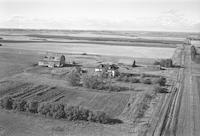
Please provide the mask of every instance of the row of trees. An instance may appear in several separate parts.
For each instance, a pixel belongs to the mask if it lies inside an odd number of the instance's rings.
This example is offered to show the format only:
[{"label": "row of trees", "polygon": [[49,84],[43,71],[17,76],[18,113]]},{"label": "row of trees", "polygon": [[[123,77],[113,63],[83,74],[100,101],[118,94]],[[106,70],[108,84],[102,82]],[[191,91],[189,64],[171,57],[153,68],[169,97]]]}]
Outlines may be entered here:
[{"label": "row of trees", "polygon": [[79,120],[90,121],[100,123],[104,123],[104,124],[108,123],[112,123],[112,119],[102,111],[94,111],[78,106],[74,106],[66,105],[59,103],[40,103],[36,101],[29,101],[13,99],[12,97],[5,97],[1,99],[0,104],[1,108],[3,108],[9,110],[13,110],[27,112],[43,115],[47,117],[51,117],[57,119],[62,119],[60,118],[66,119],[72,121]]},{"label": "row of trees", "polygon": [[117,80],[119,81],[128,82],[137,83],[152,84],[159,84],[161,86],[165,86],[166,82],[166,78],[162,77],[156,78],[151,78],[139,77],[141,78],[133,77],[123,76],[119,76]]}]

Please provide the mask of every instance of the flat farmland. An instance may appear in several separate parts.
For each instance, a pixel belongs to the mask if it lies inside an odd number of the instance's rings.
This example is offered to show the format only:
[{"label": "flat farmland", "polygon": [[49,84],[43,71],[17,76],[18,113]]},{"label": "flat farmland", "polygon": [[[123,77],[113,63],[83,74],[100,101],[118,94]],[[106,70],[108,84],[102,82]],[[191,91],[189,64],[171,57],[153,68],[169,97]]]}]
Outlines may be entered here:
[{"label": "flat farmland", "polygon": [[[164,103],[163,99],[167,99],[176,80],[178,68],[166,68],[166,70],[162,70],[158,67],[153,65],[155,60],[169,58],[176,59],[178,65],[179,64],[182,48],[175,48],[184,43],[184,38],[186,34],[172,33],[174,34],[167,33],[133,32],[135,33],[127,32],[79,31],[36,31],[28,30],[26,31],[1,31],[0,34],[2,46],[0,48],[0,99],[9,96],[15,100],[36,101],[41,105],[46,103],[53,104],[59,104],[77,106],[83,107],[92,111],[101,111],[113,119],[118,119],[121,123],[111,124],[103,124],[80,120],[72,121],[62,118],[59,120],[41,116],[39,114],[33,114],[26,111],[13,112],[4,109],[0,109],[0,134],[3,133],[7,136],[33,136],[38,135],[47,136],[55,134],[59,136],[66,135],[81,135],[85,136],[92,135],[124,136],[129,135],[145,135],[151,125],[155,115],[156,111],[160,111],[159,107]],[[107,79],[104,80],[105,85],[112,84],[102,89],[85,87],[82,82],[77,86],[70,85],[69,74],[75,66],[72,65],[72,62],[84,69],[89,74],[94,73],[94,68],[103,63],[115,64],[119,66],[119,72],[129,74],[137,74],[137,76],[126,76],[119,80],[119,77]],[[67,66],[60,68],[49,68],[36,65],[40,59],[47,52],[61,53],[65,55]],[[161,86],[153,81],[163,76],[167,80],[166,85]],[[161,93],[156,93],[155,87],[160,87],[166,90]],[[132,67],[133,60],[135,59],[137,67]],[[84,74],[81,73],[81,81],[82,81]]]},{"label": "flat farmland", "polygon": [[1,49],[0,52],[0,78],[9,77],[16,74],[21,73],[26,69],[26,68],[31,67],[35,64],[36,64],[39,59],[38,54],[30,51],[21,50],[11,49]]},{"label": "flat farmland", "polygon": [[78,54],[84,53],[96,55],[118,56],[125,57],[145,58],[155,58],[153,59],[160,58],[168,58],[172,57],[175,48],[170,48],[154,47],[150,47],[130,46],[119,46],[111,45],[113,46],[107,45],[90,44],[78,43],[5,43],[3,47],[2,48],[22,49],[40,51],[58,52],[61,53],[80,53]]},{"label": "flat farmland", "polygon": [[32,100],[40,102],[49,102],[53,103],[55,102],[69,105],[86,107],[93,110],[102,111],[106,112],[109,116],[116,117],[120,115],[123,111],[127,104],[129,100],[130,94],[116,93],[105,93],[89,92],[72,89],[66,88],[51,87],[46,85],[38,85],[31,83],[27,83],[12,81],[5,81],[0,83],[1,87],[0,92],[0,97],[2,97],[7,95],[11,96],[15,99],[26,100]]}]

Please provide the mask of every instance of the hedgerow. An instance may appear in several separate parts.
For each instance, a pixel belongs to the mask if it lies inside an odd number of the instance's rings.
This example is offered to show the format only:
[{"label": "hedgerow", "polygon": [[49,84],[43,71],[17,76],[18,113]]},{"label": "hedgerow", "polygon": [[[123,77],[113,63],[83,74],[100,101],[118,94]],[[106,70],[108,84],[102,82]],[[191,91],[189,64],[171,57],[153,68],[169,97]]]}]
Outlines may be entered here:
[{"label": "hedgerow", "polygon": [[66,105],[59,103],[51,103],[43,102],[45,103],[40,103],[37,101],[30,101],[20,100],[14,99],[10,97],[3,97],[0,102],[1,108],[3,108],[9,110],[13,110],[33,113],[34,114],[38,114],[43,115],[46,117],[51,117],[55,119],[62,119],[60,118],[66,119],[72,121],[80,120],[87,121],[95,122],[100,123],[105,123],[103,124],[109,123],[113,123],[113,120],[115,119],[111,119],[105,112],[99,111],[94,111],[78,106],[74,106]]}]

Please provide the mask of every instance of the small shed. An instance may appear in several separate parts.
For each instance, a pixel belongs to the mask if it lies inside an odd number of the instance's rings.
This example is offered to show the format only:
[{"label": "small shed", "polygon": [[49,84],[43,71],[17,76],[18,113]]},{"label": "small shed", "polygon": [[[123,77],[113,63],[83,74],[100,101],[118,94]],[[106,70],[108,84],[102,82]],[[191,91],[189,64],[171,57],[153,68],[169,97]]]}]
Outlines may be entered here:
[{"label": "small shed", "polygon": [[54,54],[50,53],[52,54],[47,54],[40,59],[38,63],[39,66],[56,67],[63,67],[65,64],[65,56],[61,54]]}]

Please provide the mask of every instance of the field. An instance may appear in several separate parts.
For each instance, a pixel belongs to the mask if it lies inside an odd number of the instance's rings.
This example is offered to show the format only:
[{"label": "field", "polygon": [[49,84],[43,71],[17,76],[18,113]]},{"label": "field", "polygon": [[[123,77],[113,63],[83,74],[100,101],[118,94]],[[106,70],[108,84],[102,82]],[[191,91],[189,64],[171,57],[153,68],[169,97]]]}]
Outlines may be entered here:
[{"label": "field", "polygon": [[[40,104],[45,103],[57,104],[58,103],[76,106],[80,106],[88,109],[92,111],[102,111],[108,115],[113,119],[119,119],[121,123],[111,124],[103,124],[86,121],[69,121],[65,119],[58,120],[41,116],[33,113],[21,112],[14,113],[0,108],[0,134],[20,136],[24,135],[28,135],[32,136],[37,135],[75,135],[145,135],[151,129],[155,129],[153,124],[156,120],[156,115],[160,114],[165,115],[161,110],[170,98],[171,98],[178,79],[179,68],[168,68],[162,70],[154,65],[155,60],[159,59],[172,58],[174,62],[177,66],[181,65],[181,61],[184,39],[189,34],[181,33],[154,33],[130,32],[74,31],[46,31],[42,30],[38,31],[32,30],[2,30],[0,34],[2,46],[0,48],[0,99],[9,96],[16,100],[36,101]],[[37,62],[47,51],[63,53],[66,58],[66,63],[75,62],[90,73],[93,73],[96,66],[102,63],[111,63],[116,64],[120,67],[118,72],[136,75],[132,77],[142,80],[136,83],[123,79],[114,78],[109,81],[112,85],[127,88],[118,92],[113,91],[93,89],[82,86],[71,86],[67,78],[74,66],[68,65],[62,68],[50,68],[38,66]],[[163,93],[153,91],[158,84],[152,83],[143,83],[142,79],[142,75],[146,75],[144,79],[155,80],[159,77],[165,77],[167,82],[164,87],[167,91]],[[131,67],[133,60],[136,60],[137,67]],[[9,130],[13,127],[13,131]]]}]

